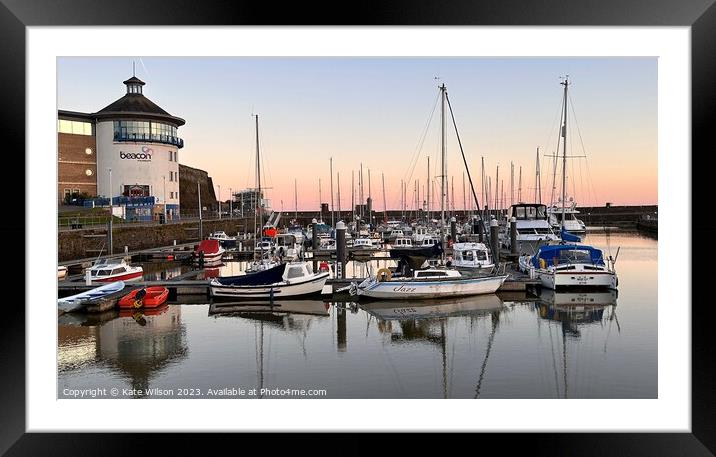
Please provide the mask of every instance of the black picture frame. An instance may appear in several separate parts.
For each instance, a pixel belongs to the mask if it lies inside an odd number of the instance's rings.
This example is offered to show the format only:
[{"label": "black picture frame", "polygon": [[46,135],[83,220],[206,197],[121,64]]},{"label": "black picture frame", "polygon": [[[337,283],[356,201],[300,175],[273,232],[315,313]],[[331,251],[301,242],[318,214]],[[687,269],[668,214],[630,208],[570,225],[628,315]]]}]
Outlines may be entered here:
[{"label": "black picture frame", "polygon": [[[597,2],[586,0],[545,0],[530,2],[515,0],[476,2],[466,0],[418,2],[408,0],[364,1],[343,4],[322,2],[279,5],[268,2],[242,2],[177,0],[172,2],[132,0],[117,2],[90,0],[0,0],[0,89],[2,101],[0,112],[7,151],[23,151],[25,147],[25,88],[26,26],[149,25],[459,25],[634,26],[691,26],[692,102],[692,148],[690,160],[705,156],[710,138],[711,115],[716,107],[716,7],[713,0],[604,0]],[[714,345],[709,326],[714,320],[714,307],[704,299],[709,269],[696,267],[695,262],[692,268],[692,291],[684,291],[684,302],[659,304],[687,309],[693,300],[692,314],[692,433],[633,433],[513,434],[508,437],[501,434],[481,434],[478,438],[462,435],[469,442],[478,443],[481,450],[519,448],[536,455],[713,455],[716,449],[713,353]],[[125,434],[95,433],[25,433],[25,309],[15,300],[5,303],[0,340],[0,452],[9,455],[104,455],[146,454],[160,449],[165,453],[170,447],[181,446],[187,441],[207,449],[221,449],[236,437],[231,435],[202,434],[198,435],[151,434],[129,437]],[[365,453],[379,451],[373,442],[354,435],[334,434],[320,439],[320,447],[337,452]],[[316,436],[283,435],[284,439],[252,437],[256,444],[266,446],[269,439],[272,453],[317,446]],[[23,215],[16,208],[11,219],[4,218],[2,229],[7,240],[26,239]],[[683,223],[690,224],[692,240],[710,240],[716,230],[706,217],[693,225],[687,218]],[[435,438],[421,434],[404,437],[391,437],[390,441],[421,446]],[[692,167],[693,182],[709,182],[708,167]],[[24,174],[14,172],[14,178],[22,181]],[[239,440],[249,449],[246,435]],[[691,250],[689,242],[685,239],[683,248]],[[13,263],[14,278],[20,268]],[[16,188],[23,189],[25,183],[16,183]],[[43,306],[25,302],[24,306]],[[45,261],[55,261],[49,254]]]}]

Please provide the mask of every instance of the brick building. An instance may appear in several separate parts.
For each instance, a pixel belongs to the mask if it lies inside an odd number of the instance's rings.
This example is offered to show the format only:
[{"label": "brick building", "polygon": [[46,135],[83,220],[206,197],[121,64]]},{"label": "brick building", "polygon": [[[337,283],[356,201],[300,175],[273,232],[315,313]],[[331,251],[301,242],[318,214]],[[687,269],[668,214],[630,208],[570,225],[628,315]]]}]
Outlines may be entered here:
[{"label": "brick building", "polygon": [[58,110],[58,201],[63,201],[66,194],[85,192],[91,196],[101,196],[108,205],[111,197],[113,205],[117,205],[115,215],[143,219],[155,218],[164,213],[168,219],[179,215],[180,205],[178,152],[184,145],[183,140],[177,136],[178,128],[185,124],[184,120],[170,114],[143,95],[144,82],[134,76],[124,81],[127,94],[95,113],[83,113]]}]

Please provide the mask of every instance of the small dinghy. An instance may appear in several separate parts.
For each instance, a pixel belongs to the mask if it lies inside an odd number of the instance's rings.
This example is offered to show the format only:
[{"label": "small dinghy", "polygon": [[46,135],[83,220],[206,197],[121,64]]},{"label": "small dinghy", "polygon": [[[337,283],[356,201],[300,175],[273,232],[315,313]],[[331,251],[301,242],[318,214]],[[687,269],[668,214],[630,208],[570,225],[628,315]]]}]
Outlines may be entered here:
[{"label": "small dinghy", "polygon": [[150,287],[134,290],[120,299],[118,305],[121,308],[155,308],[165,303],[167,299],[169,291],[166,287]]},{"label": "small dinghy", "polygon": [[82,308],[85,302],[103,297],[120,291],[125,287],[125,283],[122,281],[116,281],[72,296],[60,298],[58,300],[58,309],[64,312],[71,312]]}]

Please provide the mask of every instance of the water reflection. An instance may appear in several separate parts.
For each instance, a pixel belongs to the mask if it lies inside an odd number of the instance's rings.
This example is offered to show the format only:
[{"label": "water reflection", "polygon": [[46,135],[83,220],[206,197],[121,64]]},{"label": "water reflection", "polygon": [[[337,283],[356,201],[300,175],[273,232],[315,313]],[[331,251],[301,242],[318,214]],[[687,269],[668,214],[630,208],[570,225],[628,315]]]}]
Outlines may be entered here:
[{"label": "water reflection", "polygon": [[66,318],[59,323],[59,372],[75,370],[89,363],[98,361],[128,381],[131,388],[144,392],[140,396],[145,396],[153,377],[170,364],[178,362],[185,358],[188,352],[184,325],[181,319],[181,306],[166,306],[150,310],[128,310],[119,312],[113,311],[98,316],[82,315]]},{"label": "water reflection", "polygon": [[[593,291],[585,292],[557,292],[547,289],[543,289],[540,294],[540,300],[534,304],[541,319],[558,324],[561,335],[561,340],[554,341],[551,326],[548,328],[551,346],[552,366],[554,372],[555,386],[558,397],[570,398],[570,385],[569,366],[570,360],[574,365],[578,360],[572,361],[569,356],[570,348],[573,358],[579,353],[579,348],[582,343],[582,330],[587,326],[598,325],[604,328],[605,320],[607,325],[607,333],[604,343],[604,353],[606,353],[608,338],[611,332],[611,325],[614,321],[620,334],[620,328],[616,313],[617,298],[618,292],[614,290]],[[557,375],[561,367],[561,376]],[[561,342],[561,351],[559,347]]]},{"label": "water reflection", "polygon": [[[195,387],[203,389],[221,387],[327,389],[327,398],[655,398],[657,394],[657,246],[654,240],[634,235],[590,235],[590,243],[614,254],[621,247],[618,264],[620,279],[619,295],[611,291],[589,292],[555,292],[544,289],[538,297],[515,293],[432,301],[325,302],[321,300],[280,300],[271,307],[261,301],[211,304],[205,295],[179,296],[183,305],[170,305],[157,313],[82,315],[67,314],[59,317],[59,388],[108,387],[162,388]],[[199,274],[239,275],[246,262],[229,262]],[[370,262],[350,262],[349,275],[362,276],[384,259]],[[165,274],[176,275],[190,271],[171,263]],[[146,273],[162,273],[159,267]]]}]

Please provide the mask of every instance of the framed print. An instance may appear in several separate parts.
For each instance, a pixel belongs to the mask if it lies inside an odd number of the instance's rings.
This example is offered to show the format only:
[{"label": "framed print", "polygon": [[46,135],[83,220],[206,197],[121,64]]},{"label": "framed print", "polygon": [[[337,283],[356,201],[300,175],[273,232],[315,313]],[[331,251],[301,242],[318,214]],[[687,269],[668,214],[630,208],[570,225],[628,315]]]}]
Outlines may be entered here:
[{"label": "framed print", "polygon": [[[714,101],[716,7],[709,1],[648,5],[632,3],[511,5],[359,4],[350,15],[313,16],[310,11],[239,5],[174,3],[169,11],[159,5],[2,1],[4,124],[14,144],[7,149],[8,166],[16,167],[15,151],[25,150],[25,218],[7,218],[6,238],[25,240],[25,306],[9,306],[4,326],[1,449],[11,455],[90,452],[123,453],[128,433],[143,432],[134,444],[166,446],[168,432],[200,432],[190,438],[207,444],[232,438],[204,432],[332,432],[331,443],[361,439],[343,432],[407,432],[411,441],[430,432],[471,432],[496,444],[514,432],[515,444],[543,454],[558,447],[576,454],[711,455],[714,450],[709,325],[712,310],[700,299],[709,269],[690,264],[694,249],[711,233],[708,215],[691,222],[694,210],[691,182],[707,184],[707,165],[692,168],[704,146]],[[8,283],[20,275],[12,266]]]}]

